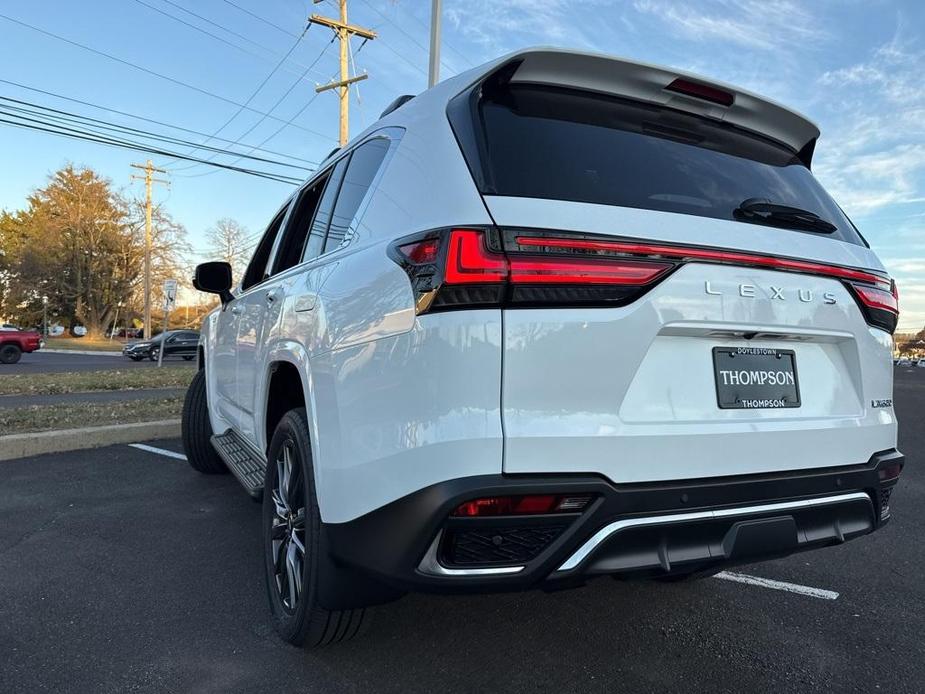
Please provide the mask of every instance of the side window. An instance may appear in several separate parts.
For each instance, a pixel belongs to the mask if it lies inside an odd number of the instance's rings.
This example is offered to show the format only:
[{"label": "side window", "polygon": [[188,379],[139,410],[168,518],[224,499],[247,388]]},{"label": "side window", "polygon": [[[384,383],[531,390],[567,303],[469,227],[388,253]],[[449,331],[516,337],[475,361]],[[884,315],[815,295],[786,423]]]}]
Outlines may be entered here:
[{"label": "side window", "polygon": [[294,266],[300,262],[308,233],[320,199],[330,176],[329,172],[317,178],[310,186],[300,191],[283,233],[283,237],[277,251],[272,274],[282,272]]},{"label": "side window", "polygon": [[328,180],[314,216],[302,255],[302,260],[309,260],[321,254],[324,248],[324,241],[337,195],[347,166],[348,157],[344,157],[336,164]]},{"label": "side window", "polygon": [[268,260],[276,238],[289,207],[288,203],[276,216],[265,231],[245,272],[241,285],[242,289],[245,290],[262,281],[268,274]]},{"label": "side window", "polygon": [[333,213],[322,252],[328,252],[341,245],[361,203],[384,159],[389,147],[389,140],[379,137],[362,144],[352,153]]}]

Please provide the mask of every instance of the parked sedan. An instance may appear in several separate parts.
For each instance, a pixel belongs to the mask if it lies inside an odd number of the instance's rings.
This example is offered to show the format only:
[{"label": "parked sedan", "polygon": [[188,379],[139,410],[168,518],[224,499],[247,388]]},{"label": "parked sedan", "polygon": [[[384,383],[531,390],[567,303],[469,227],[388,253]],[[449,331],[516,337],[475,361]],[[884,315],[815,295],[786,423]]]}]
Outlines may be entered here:
[{"label": "parked sedan", "polygon": [[156,361],[162,345],[164,343],[164,359],[175,356],[188,361],[195,357],[199,339],[199,333],[195,331],[180,330],[182,331],[170,331],[154,337],[149,340],[136,342],[125,345],[123,349],[123,355],[128,357],[134,361],[139,361],[145,358]]}]

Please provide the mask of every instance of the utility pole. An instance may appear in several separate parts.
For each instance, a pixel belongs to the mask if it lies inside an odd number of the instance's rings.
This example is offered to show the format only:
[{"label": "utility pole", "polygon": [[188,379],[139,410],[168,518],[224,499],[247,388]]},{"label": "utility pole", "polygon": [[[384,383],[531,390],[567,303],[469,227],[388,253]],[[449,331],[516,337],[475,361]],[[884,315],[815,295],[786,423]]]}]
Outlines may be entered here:
[{"label": "utility pole", "polygon": [[428,78],[428,87],[433,87],[439,80],[440,54],[441,22],[441,0],[432,0],[430,43],[429,69]]},{"label": "utility pole", "polygon": [[[369,76],[365,74],[349,77],[349,42],[352,35],[357,35],[369,41],[377,37],[375,32],[361,27],[349,24],[347,17],[347,0],[338,0],[340,12],[339,20],[330,19],[313,13],[308,20],[310,24],[318,24],[331,28],[340,42],[340,80],[316,87],[316,93],[337,88],[340,101],[340,115],[339,144],[342,148],[349,140],[349,88],[351,84],[365,79]],[[323,0],[314,0],[316,4]]]},{"label": "utility pole", "polygon": [[144,330],[143,339],[151,339],[151,251],[152,229],[152,183],[161,183],[169,185],[168,181],[161,179],[156,179],[152,176],[155,172],[167,173],[165,170],[155,167],[150,159],[144,165],[131,163],[131,167],[145,171],[144,176],[132,174],[131,179],[145,180],[146,197],[145,244],[144,267]]}]

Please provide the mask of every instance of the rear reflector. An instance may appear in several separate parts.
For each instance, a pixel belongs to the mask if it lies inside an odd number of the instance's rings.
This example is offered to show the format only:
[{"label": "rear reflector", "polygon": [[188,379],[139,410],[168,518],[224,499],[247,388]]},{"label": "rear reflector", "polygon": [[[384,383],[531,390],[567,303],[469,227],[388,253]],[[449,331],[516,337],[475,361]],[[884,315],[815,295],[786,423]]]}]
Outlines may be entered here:
[{"label": "rear reflector", "polygon": [[680,78],[676,79],[665,88],[666,90],[691,96],[727,107],[731,106],[734,102],[734,95],[730,92],[707,85]]},{"label": "rear reflector", "polygon": [[451,513],[451,517],[475,517],[521,515],[535,515],[559,513],[576,513],[584,509],[592,499],[592,495],[550,495],[531,495],[492,497],[481,498],[466,502],[460,505]]}]

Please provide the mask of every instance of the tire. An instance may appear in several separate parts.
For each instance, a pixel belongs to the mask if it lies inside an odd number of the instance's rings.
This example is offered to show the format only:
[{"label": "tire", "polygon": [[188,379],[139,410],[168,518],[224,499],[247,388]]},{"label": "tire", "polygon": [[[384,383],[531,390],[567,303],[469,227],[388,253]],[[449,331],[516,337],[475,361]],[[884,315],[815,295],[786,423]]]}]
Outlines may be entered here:
[{"label": "tire", "polygon": [[205,374],[204,369],[200,369],[194,376],[186,393],[182,414],[181,429],[183,447],[190,466],[200,473],[209,474],[227,473],[228,469],[212,445],[210,440],[213,433],[208,413]]},{"label": "tire", "polygon": [[[263,525],[266,586],[275,628],[283,639],[293,645],[311,648],[349,640],[359,633],[366,617],[366,609],[326,610],[318,602],[319,574],[335,571],[327,554],[321,551],[321,522],[316,497],[309,435],[304,407],[285,413],[274,433],[268,452],[268,465],[263,497]],[[279,485],[281,475],[289,484]]]},{"label": "tire", "polygon": [[9,364],[15,364],[20,360],[22,353],[21,349],[16,344],[8,344],[6,345],[0,346],[0,363]]},{"label": "tire", "polygon": [[154,349],[152,350],[151,350],[149,354],[149,358],[152,362],[156,362],[158,359],[158,350]]}]

